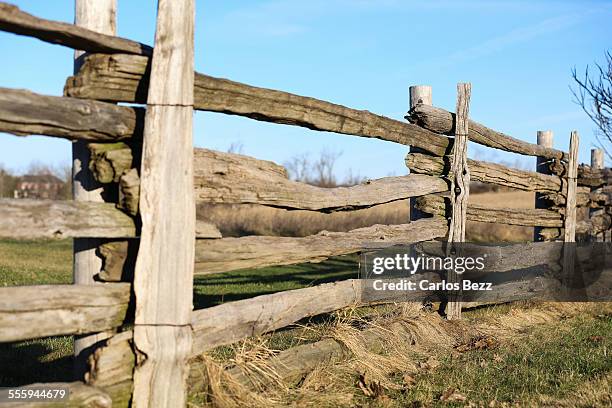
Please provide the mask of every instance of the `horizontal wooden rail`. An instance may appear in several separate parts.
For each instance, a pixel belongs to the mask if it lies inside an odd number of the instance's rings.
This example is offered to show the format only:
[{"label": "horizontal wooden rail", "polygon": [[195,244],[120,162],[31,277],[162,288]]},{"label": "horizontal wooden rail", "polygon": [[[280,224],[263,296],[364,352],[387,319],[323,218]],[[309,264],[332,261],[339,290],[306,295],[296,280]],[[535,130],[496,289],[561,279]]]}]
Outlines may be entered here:
[{"label": "horizontal wooden rail", "polygon": [[88,286],[76,285],[50,285],[7,287],[0,287],[0,342],[7,342],[59,335],[81,334],[104,331],[121,326],[126,318],[126,313],[130,296],[130,285],[126,283],[108,283]]},{"label": "horizontal wooden rail", "polygon": [[612,168],[594,169],[590,166],[584,164],[580,164],[578,168],[578,185],[587,186],[593,188],[597,188],[612,184]]},{"label": "horizontal wooden rail", "polygon": [[354,186],[346,187],[324,188],[290,180],[285,168],[272,162],[260,160],[248,156],[221,152],[205,149],[194,149],[194,167],[196,202],[203,203],[256,204],[291,209],[311,210],[327,212],[365,208],[394,201],[432,193],[448,191],[448,185],[442,178],[423,175],[415,175],[392,177],[370,180]]},{"label": "horizontal wooden rail", "polygon": [[[284,350],[267,359],[264,363],[268,370],[275,373],[275,377],[263,374],[255,370],[247,372],[236,366],[227,369],[226,373],[241,385],[254,390],[264,389],[277,379],[287,382],[296,381],[326,362],[349,358],[352,354],[341,341],[333,338],[325,338],[317,342],[304,344]],[[417,318],[412,321],[415,326],[408,327],[404,322],[395,321],[384,327],[372,327],[360,332],[360,337],[364,344],[374,349],[385,349],[385,339],[391,331],[396,336],[401,336],[408,342],[414,342],[415,334],[419,332],[420,322],[431,331],[431,321],[423,323]],[[549,288],[554,284],[554,280],[538,278],[528,280],[508,283],[501,285],[497,293],[510,294],[517,294],[513,296],[518,300],[532,299],[545,294],[555,293]],[[474,307],[479,305],[497,303],[495,292],[492,297],[485,294],[482,301],[463,304],[461,308]]]},{"label": "horizontal wooden rail", "polygon": [[[348,307],[361,305],[362,282],[356,279],[332,283],[260,296],[224,304],[206,309],[193,311],[193,345],[190,357],[194,358],[219,345],[235,343],[250,336],[255,336],[291,325],[305,318],[330,312]],[[132,331],[125,331],[110,338],[103,347],[99,348],[91,360],[91,370],[88,376],[89,382],[112,395],[114,401],[129,401],[135,357],[130,343],[133,335]],[[376,303],[397,301],[398,294],[381,293],[381,297],[369,300]],[[427,294],[418,291],[402,296],[403,300],[422,301]],[[197,370],[194,366],[192,374],[198,375]]]},{"label": "horizontal wooden rail", "polygon": [[152,48],[134,41],[99,33],[71,24],[38,18],[22,11],[17,7],[0,1],[0,30],[22,35],[34,37],[46,42],[67,46],[79,50],[90,52],[113,53],[121,52],[122,53],[144,55],[152,55]]},{"label": "horizontal wooden rail", "polygon": [[[384,292],[377,293],[377,297],[364,297],[364,282],[356,279],[343,281],[265,295],[224,304],[192,312],[193,341],[191,357],[196,358],[201,354],[217,346],[235,343],[248,337],[259,335],[298,323],[302,319],[354,306],[401,301],[420,302],[433,294],[420,291],[399,294]],[[103,389],[122,402],[128,396],[135,359],[130,342],[132,334],[129,330],[112,337],[94,356],[89,377],[90,383]],[[500,272],[513,269],[512,264],[519,268],[526,268],[552,265],[560,259],[562,245],[545,245],[531,243],[502,246],[491,251],[492,259],[487,259],[487,270]],[[550,293],[551,286],[559,283],[554,279],[548,280],[537,277],[496,284],[496,291],[490,294],[485,292],[478,300],[469,302],[470,307],[481,305],[536,297],[544,293]],[[432,273],[412,279],[426,278],[431,282],[438,282],[440,277]]]},{"label": "horizontal wooden rail", "polygon": [[33,238],[69,238],[80,237],[123,238],[136,236],[136,227],[133,219],[121,211],[115,208],[114,204],[110,203],[17,199],[0,199],[0,238],[28,239]]},{"label": "horizontal wooden rail", "polygon": [[[61,389],[66,390],[68,397],[66,400],[59,400],[53,401],[41,399],[24,399],[20,401],[19,399],[12,399],[16,402],[3,402],[1,407],[8,408],[71,408],[94,407],[118,407],[110,395],[96,387],[90,386],[80,382],[53,382],[51,383],[38,383],[26,385],[18,387],[20,389],[37,391],[41,389],[50,390],[56,390]],[[5,401],[9,401],[9,390],[17,387],[7,388],[0,389],[0,400]]]},{"label": "horizontal wooden rail", "polygon": [[302,238],[286,237],[251,236],[236,238],[224,238],[216,240],[200,240],[196,243],[195,274],[198,275],[223,272],[240,269],[295,264],[306,262],[317,262],[336,256],[354,253],[370,247],[421,242],[446,236],[448,228],[445,220],[439,217],[435,217],[401,225],[377,225],[357,229],[347,232],[329,232],[325,231],[315,235]]},{"label": "horizontal wooden rail", "polygon": [[[363,306],[362,291],[364,282],[358,279],[347,280],[299,289],[286,291],[223,304],[210,308],[194,311],[192,325],[194,331],[192,356],[196,356],[219,345],[231,344],[251,336],[255,336],[291,325],[305,318],[331,312],[352,306]],[[389,292],[381,292],[379,297],[375,299],[370,299],[365,303],[392,301],[415,301],[422,300],[425,296],[425,292],[417,292],[401,295]]]},{"label": "horizontal wooden rail", "polygon": [[[248,156],[205,149],[194,149],[194,184],[197,203],[234,204],[257,204],[290,209],[312,210],[326,212],[364,208],[420,195],[448,191],[448,184],[440,178],[423,175],[413,175],[370,180],[354,186],[346,187],[324,188],[290,180],[285,168],[270,161],[256,159]],[[117,182],[123,173],[134,166],[132,149],[124,143],[104,144],[89,144],[92,155],[90,166],[95,178],[102,183]]]},{"label": "horizontal wooden rail", "polygon": [[[440,217],[433,217],[408,224],[396,225],[377,225],[357,229],[347,232],[330,232],[324,231],[315,235],[303,237],[249,236],[237,238],[225,238],[213,240],[196,240],[195,257],[195,274],[200,275],[225,272],[239,269],[286,265],[310,262],[319,262],[331,257],[358,252],[367,248],[400,244],[406,244],[426,241],[445,236],[448,229],[446,221]],[[101,251],[103,256],[112,258],[114,271],[109,275],[120,275],[124,265],[133,255],[128,249],[128,242],[104,244]]]},{"label": "horizontal wooden rail", "polygon": [[[194,96],[196,109],[243,116],[258,120],[276,123],[294,125],[312,129],[379,139],[417,147],[436,155],[446,154],[449,150],[450,139],[412,124],[395,120],[363,110],[357,110],[312,98],[275,90],[260,88],[196,73]],[[148,57],[116,54],[114,55],[91,55],[85,58],[83,65],[77,75],[68,79],[64,91],[66,95],[80,98],[124,102],[145,103],[148,86]]]},{"label": "horizontal wooden rail", "polygon": [[[285,327],[307,317],[325,313],[351,306],[358,306],[370,303],[393,301],[418,301],[431,294],[418,291],[403,294],[404,298],[399,299],[397,293],[379,292],[377,298],[362,299],[365,282],[358,278],[344,281],[259,296],[254,298],[227,303],[207,309],[193,311],[194,345],[193,355],[196,355],[217,346],[236,342],[249,336],[258,335]],[[547,267],[560,261],[563,245],[531,243],[492,247],[487,250],[486,272],[490,273],[507,272],[520,269],[525,270],[536,267]],[[501,283],[501,290],[497,290],[493,295],[484,294],[483,301],[494,303],[511,294],[506,288],[517,295],[529,296],[532,281]],[[435,273],[413,277],[416,281],[424,279],[434,282],[441,280]],[[440,245],[441,253],[429,255],[445,257],[445,253]],[[474,244],[475,250],[482,254],[482,246]],[[469,253],[470,244],[464,250]],[[431,245],[424,244],[430,249]]]},{"label": "horizontal wooden rail", "polygon": [[[467,219],[473,221],[513,225],[526,226],[561,227],[563,223],[562,215],[558,212],[542,209],[491,208],[474,204],[469,204],[467,211]],[[445,214],[448,198],[434,195],[430,195],[417,198],[417,208],[426,213],[443,216]]]},{"label": "horizontal wooden rail", "polygon": [[[470,120],[468,125],[469,131],[468,139],[472,141],[490,147],[520,154],[534,156],[544,157],[550,159],[562,159],[567,160],[568,153],[535,144],[529,143],[523,141],[493,130],[477,122]],[[437,133],[449,135],[454,135],[455,114],[442,109],[427,105],[421,104],[412,108],[406,117],[410,122]]]},{"label": "horizontal wooden rail", "polygon": [[[470,175],[472,180],[504,186],[528,191],[549,192],[556,193],[562,191],[562,179],[557,176],[542,174],[530,171],[520,170],[493,163],[472,160],[468,160],[468,165],[470,169]],[[406,164],[410,171],[416,173],[434,176],[442,176],[449,173],[451,157],[447,156],[443,157],[435,157],[424,154],[416,153],[409,153],[406,158]]]},{"label": "horizontal wooden rail", "polygon": [[119,106],[109,103],[71,98],[41,95],[29,91],[0,88],[0,132],[5,132],[23,136],[34,134],[51,136],[74,140],[100,141],[105,142],[114,141],[134,137],[141,138],[143,110],[138,108]]},{"label": "horizontal wooden rail", "polygon": [[[111,203],[64,201],[29,199],[0,199],[0,238],[26,239],[49,238],[59,239],[80,237],[105,238],[136,238],[138,232],[134,219],[117,208]],[[196,238],[220,238],[221,235],[217,227],[207,222],[197,221],[196,226]]]}]

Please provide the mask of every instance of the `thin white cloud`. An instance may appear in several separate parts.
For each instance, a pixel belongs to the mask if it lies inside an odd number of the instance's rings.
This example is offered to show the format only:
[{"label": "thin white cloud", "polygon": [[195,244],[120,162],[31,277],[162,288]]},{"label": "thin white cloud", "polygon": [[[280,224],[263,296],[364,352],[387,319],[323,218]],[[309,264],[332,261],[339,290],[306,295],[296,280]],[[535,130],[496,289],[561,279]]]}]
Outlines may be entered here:
[{"label": "thin white cloud", "polygon": [[444,56],[424,61],[417,65],[421,67],[447,67],[479,59],[494,54],[498,53],[508,48],[515,46],[568,29],[587,21],[589,17],[597,13],[609,11],[612,8],[605,6],[600,7],[596,7],[579,12],[570,13],[559,16],[549,18],[534,24],[517,28],[503,34],[493,37],[475,45],[456,51]]},{"label": "thin white cloud", "polygon": [[443,59],[449,65],[476,59],[495,53],[499,52],[509,47],[522,43],[569,28],[580,23],[586,19],[588,13],[572,14],[550,18],[535,24],[515,29],[509,32],[485,41],[477,45],[454,52]]},{"label": "thin white cloud", "polygon": [[522,122],[523,125],[530,126],[549,127],[549,126],[567,122],[572,121],[588,119],[588,117],[583,110],[576,110],[572,111],[546,115],[535,117]]}]

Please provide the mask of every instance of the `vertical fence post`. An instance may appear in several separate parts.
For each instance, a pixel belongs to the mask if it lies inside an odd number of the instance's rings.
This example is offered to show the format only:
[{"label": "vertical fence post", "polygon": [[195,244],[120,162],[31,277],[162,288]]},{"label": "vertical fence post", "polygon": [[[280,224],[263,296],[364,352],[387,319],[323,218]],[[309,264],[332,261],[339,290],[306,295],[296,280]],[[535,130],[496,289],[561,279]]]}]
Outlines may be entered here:
[{"label": "vertical fence post", "polygon": [[564,274],[564,287],[567,294],[572,294],[572,285],[575,281],[574,274],[574,267],[576,252],[575,240],[576,228],[576,201],[577,179],[579,136],[577,131],[572,131],[570,139],[570,146],[568,162],[567,183],[567,195],[564,222],[564,248],[563,252],[564,258],[563,262]]},{"label": "vertical fence post", "polygon": [[[72,188],[73,200],[104,202],[101,185],[95,181],[89,169],[89,152],[85,141],[77,141],[72,144]],[[105,34],[116,35],[116,0],[75,0],[75,25]],[[101,259],[95,254],[101,240],[88,238],[78,238],[73,240],[73,284],[90,285],[95,283],[93,277],[101,270],[102,264]],[[86,361],[91,349],[97,343],[109,337],[109,333],[100,333],[90,335],[75,337],[74,345],[75,365],[75,376],[80,380],[86,369]],[[75,74],[80,65],[80,57],[84,52],[76,50],[74,58],[74,68]]]},{"label": "vertical fence post", "polygon": [[151,407],[182,407],[186,405],[186,381],[189,370],[188,361],[192,345],[192,330],[191,326],[195,240],[195,206],[193,176],[193,138],[192,133],[194,82],[194,0],[159,0],[154,52],[152,60],[145,121],[141,175],[140,211],[142,222],[141,239],[135,268],[134,289],[136,304],[134,339],[137,361],[134,376],[133,406],[140,408]]},{"label": "vertical fence post", "polygon": [[[594,170],[604,170],[604,153],[603,149],[591,149],[591,168]],[[596,234],[590,238],[596,241],[604,241],[606,237],[605,236],[605,232],[598,234]],[[603,212],[603,209],[589,209],[589,218],[594,216]],[[596,191],[600,190],[599,188],[595,188],[590,191]]]},{"label": "vertical fence post", "polygon": [[570,146],[568,166],[568,174],[566,207],[565,222],[564,242],[575,242],[576,224],[576,201],[577,179],[578,156],[579,136],[577,131],[572,131],[570,139]]},{"label": "vertical fence post", "polygon": [[[450,188],[452,211],[448,237],[449,248],[454,248],[456,256],[461,256],[462,248],[452,245],[456,243],[465,242],[465,233],[469,193],[470,175],[467,163],[467,153],[469,106],[471,94],[471,83],[459,83],[457,87],[457,97],[455,127],[455,136],[453,146],[453,157],[451,165],[452,181]],[[461,288],[458,292],[452,291],[449,295],[449,300],[446,310],[446,315],[449,320],[461,319]],[[461,285],[460,275],[450,269],[447,274],[447,282]]]},{"label": "vertical fence post", "polygon": [[[427,105],[432,105],[432,87],[428,85],[417,85],[409,87],[409,104],[411,109],[420,104]],[[409,217],[410,221],[415,221],[419,219],[424,218],[424,214],[416,208],[416,198],[410,198],[409,200],[410,206],[409,210],[410,212]],[[411,147],[409,151],[414,153],[415,149]]]},{"label": "vertical fence post", "polygon": [[[553,148],[553,132],[549,130],[537,131],[537,144],[544,147]],[[551,170],[549,168],[549,159],[541,157],[536,157],[536,172],[544,174],[551,174]],[[543,193],[535,192],[535,209],[546,209],[549,207],[546,203],[543,197]],[[541,235],[542,227],[534,227],[534,242],[540,242],[546,240]]]}]

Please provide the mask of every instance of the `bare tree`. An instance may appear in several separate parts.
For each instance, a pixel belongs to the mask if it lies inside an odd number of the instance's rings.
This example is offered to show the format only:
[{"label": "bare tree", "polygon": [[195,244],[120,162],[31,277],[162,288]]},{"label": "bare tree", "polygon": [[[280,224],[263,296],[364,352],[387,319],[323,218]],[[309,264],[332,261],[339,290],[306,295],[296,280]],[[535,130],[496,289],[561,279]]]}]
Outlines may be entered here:
[{"label": "bare tree", "polygon": [[334,187],[338,184],[334,173],[334,169],[337,159],[341,156],[342,152],[337,152],[326,149],[321,152],[319,159],[314,164],[313,169],[315,178],[312,183],[321,187]]},{"label": "bare tree", "polygon": [[339,181],[335,172],[335,167],[337,160],[342,154],[342,152],[324,149],[316,160],[312,161],[308,153],[302,153],[294,156],[289,160],[282,163],[288,172],[290,179],[321,187],[329,188],[340,186],[352,186],[365,182],[366,178],[359,175],[349,168],[346,175],[342,181]]},{"label": "bare tree", "polygon": [[289,174],[290,179],[302,182],[309,183],[312,177],[311,172],[311,162],[308,154],[304,153],[294,156],[289,160],[283,163]]},{"label": "bare tree", "polygon": [[579,78],[575,67],[572,71],[572,75],[574,80],[578,86],[578,89],[571,89],[576,100],[598,128],[597,138],[609,159],[612,159],[612,155],[609,149],[606,149],[605,144],[612,144],[612,55],[610,51],[606,51],[606,61],[604,65],[596,64],[594,70],[587,66],[585,70],[584,77]]}]

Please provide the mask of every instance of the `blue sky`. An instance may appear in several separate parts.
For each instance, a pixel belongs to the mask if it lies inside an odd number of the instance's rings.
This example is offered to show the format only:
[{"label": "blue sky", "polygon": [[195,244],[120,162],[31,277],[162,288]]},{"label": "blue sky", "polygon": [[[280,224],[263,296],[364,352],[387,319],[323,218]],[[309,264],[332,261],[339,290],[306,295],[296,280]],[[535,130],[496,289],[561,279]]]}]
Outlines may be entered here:
[{"label": "blue sky", "polygon": [[[593,124],[574,102],[570,89],[572,67],[582,71],[587,64],[602,60],[605,49],[610,49],[612,1],[432,0],[428,1],[358,0],[263,1],[197,0],[196,29],[196,69],[206,74],[313,97],[401,119],[408,108],[408,86],[416,84],[432,85],[434,105],[454,111],[457,82],[472,81],[471,118],[515,137],[533,142],[537,130],[550,129],[555,132],[555,147],[567,151],[570,131],[576,128],[581,134],[580,160],[588,163],[590,149],[595,143]],[[350,169],[362,176],[376,177],[405,174],[404,157],[408,148],[393,143],[264,123],[238,117],[198,112],[195,119],[194,134],[196,146],[225,150],[233,143],[242,144],[244,154],[281,163],[299,153],[310,153],[314,158],[324,149],[342,152],[336,168],[340,178]],[[72,73],[72,51],[63,47],[44,43],[33,39],[0,32],[0,50],[4,58],[0,68],[0,87],[27,88],[45,94],[60,95],[66,77]],[[20,138],[0,133],[0,165],[22,172],[32,160],[61,166],[70,162],[70,142],[41,137]],[[118,0],[118,35],[152,45],[155,26],[155,2]],[[73,22],[73,0],[24,0],[11,2],[24,10],[40,17]],[[471,144],[471,157],[519,164],[528,168],[534,165],[532,159],[497,152]]]}]

